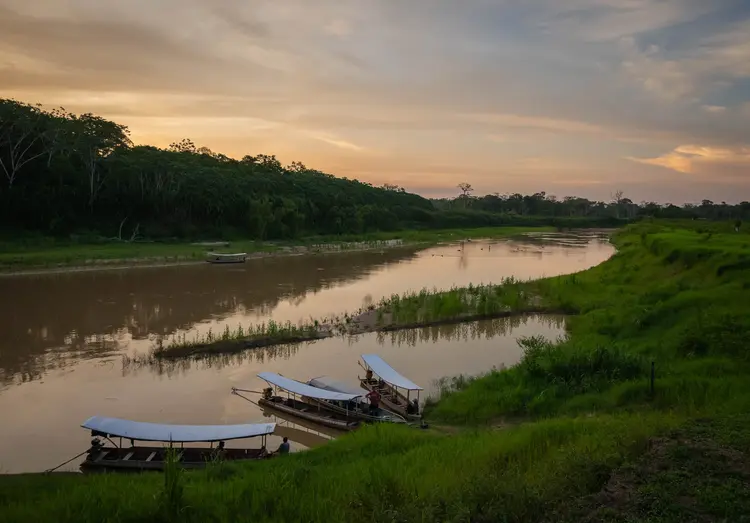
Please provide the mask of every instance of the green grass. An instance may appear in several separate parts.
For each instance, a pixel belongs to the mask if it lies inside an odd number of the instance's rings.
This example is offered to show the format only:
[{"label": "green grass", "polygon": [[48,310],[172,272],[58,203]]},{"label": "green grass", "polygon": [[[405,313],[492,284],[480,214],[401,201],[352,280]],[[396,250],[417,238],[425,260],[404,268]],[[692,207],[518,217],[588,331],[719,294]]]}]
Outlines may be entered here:
[{"label": "green grass", "polygon": [[0,242],[0,271],[67,266],[98,265],[112,263],[197,261],[204,259],[206,252],[212,250],[220,252],[276,253],[295,248],[302,248],[310,252],[330,252],[368,248],[386,248],[394,240],[400,240],[405,243],[432,243],[472,238],[493,238],[515,236],[525,232],[555,230],[550,227],[495,227],[489,228],[437,230],[413,230],[363,234],[359,235],[334,235],[310,237],[287,241],[264,242],[249,240],[231,241],[229,247],[206,247],[193,245],[187,242],[120,242],[114,241],[80,242],[62,242],[52,239],[38,238]]},{"label": "green grass", "polygon": [[[750,511],[750,415],[750,351],[750,246],[750,235],[720,230],[699,230],[707,224],[642,223],[615,235],[618,252],[611,260],[582,273],[530,282],[505,282],[542,307],[571,311],[567,337],[554,344],[537,337],[522,340],[524,356],[518,365],[479,376],[444,380],[444,396],[424,411],[434,430],[389,426],[368,427],[315,450],[243,466],[219,464],[201,472],[183,474],[177,486],[160,475],[76,477],[27,476],[0,477],[0,511],[5,521],[164,521],[177,516],[180,521],[539,521],[681,522],[686,521],[742,521]],[[464,303],[495,289],[441,292]],[[408,317],[429,309],[423,296]],[[649,382],[652,361],[656,370],[653,392]],[[165,513],[163,499],[173,500]]]}]

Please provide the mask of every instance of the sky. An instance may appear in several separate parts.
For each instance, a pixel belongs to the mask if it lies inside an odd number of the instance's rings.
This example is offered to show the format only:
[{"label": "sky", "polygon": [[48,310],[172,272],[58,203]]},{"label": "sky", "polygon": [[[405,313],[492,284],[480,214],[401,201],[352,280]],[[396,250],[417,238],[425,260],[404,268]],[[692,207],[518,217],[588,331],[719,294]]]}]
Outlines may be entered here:
[{"label": "sky", "polygon": [[471,183],[476,194],[544,191],[558,196],[575,195],[606,200],[618,189],[634,201],[697,202],[704,198],[732,203],[750,199],[750,0],[251,0],[0,0],[0,96],[101,115],[128,126],[134,143],[164,146],[184,138],[236,158],[249,154],[274,154],[285,164],[297,160],[312,168],[376,184],[391,183],[430,197],[455,196],[459,182]]}]

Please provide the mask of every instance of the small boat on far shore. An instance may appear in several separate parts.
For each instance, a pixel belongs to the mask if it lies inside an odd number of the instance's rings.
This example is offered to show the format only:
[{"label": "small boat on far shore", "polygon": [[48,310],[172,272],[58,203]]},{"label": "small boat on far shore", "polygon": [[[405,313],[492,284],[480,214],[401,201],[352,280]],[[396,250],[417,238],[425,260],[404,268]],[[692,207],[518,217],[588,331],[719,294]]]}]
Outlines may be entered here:
[{"label": "small boat on far shore", "polygon": [[206,254],[206,261],[210,263],[220,264],[227,263],[244,263],[247,257],[247,253],[218,253],[210,252]]},{"label": "small boat on far shore", "polygon": [[[93,438],[85,459],[80,467],[83,472],[124,472],[163,471],[169,447],[176,449],[179,466],[186,469],[204,468],[209,463],[217,460],[244,461],[264,458],[269,456],[266,447],[266,436],[274,432],[276,423],[232,425],[177,425],[150,423],[95,416],[85,421],[81,426],[90,430]],[[225,448],[224,441],[254,438],[259,436],[262,442],[260,448]],[[167,444],[167,446],[136,446],[135,441],[158,442]],[[185,447],[184,443],[210,443],[210,447]],[[122,438],[130,441],[130,446],[123,446]],[[103,444],[100,438],[105,439],[110,445]],[[119,438],[119,444],[115,443],[111,438]]]}]

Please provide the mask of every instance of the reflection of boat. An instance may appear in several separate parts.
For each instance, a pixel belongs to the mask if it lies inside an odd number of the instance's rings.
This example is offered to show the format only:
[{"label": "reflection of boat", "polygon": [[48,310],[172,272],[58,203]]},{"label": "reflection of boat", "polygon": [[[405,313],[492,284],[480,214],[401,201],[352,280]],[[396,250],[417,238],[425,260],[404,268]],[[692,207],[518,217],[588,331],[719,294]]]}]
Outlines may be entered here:
[{"label": "reflection of boat", "polygon": [[287,437],[293,442],[303,445],[308,448],[312,448],[320,446],[345,434],[345,432],[317,424],[313,422],[285,413],[273,408],[269,408],[261,406],[260,409],[265,418],[269,418],[269,422],[275,422],[276,426],[274,434],[279,437]]},{"label": "reflection of boat", "polygon": [[[94,416],[83,423],[81,427],[89,429],[94,438],[85,460],[81,465],[81,469],[86,472],[121,471],[159,471],[164,469],[167,451],[176,443],[180,443],[180,447],[176,448],[179,465],[184,468],[204,468],[206,464],[215,460],[245,461],[267,457],[266,436],[274,431],[276,423],[233,425],[177,425],[146,423],[114,418]],[[261,448],[246,449],[224,448],[224,441],[252,438],[262,437]],[[169,447],[161,446],[135,446],[135,441],[141,441],[169,443]],[[184,447],[184,443],[196,442],[211,443],[211,447]],[[131,447],[122,447],[122,438],[130,439]],[[101,443],[100,437],[105,438],[112,446],[106,446]],[[119,446],[112,441],[112,437],[120,438]],[[219,442],[218,446],[214,448],[213,442]]]},{"label": "reflection of boat", "polygon": [[335,392],[339,392],[357,395],[355,399],[348,403],[322,400],[320,402],[321,406],[326,409],[353,417],[355,419],[368,422],[389,422],[402,423],[407,421],[400,415],[381,408],[371,409],[368,403],[364,401],[359,390],[326,376],[322,376],[308,381],[308,385],[321,389]]},{"label": "reflection of boat", "polygon": [[[349,415],[331,411],[323,408],[322,401],[333,401],[350,402],[359,396],[351,394],[329,391],[321,389],[269,372],[264,372],[257,375],[272,387],[264,389],[262,397],[258,401],[259,405],[269,408],[332,428],[344,431],[353,430],[359,426],[360,421]],[[276,388],[287,392],[287,399],[273,392]]]},{"label": "reflection of boat", "polygon": [[206,254],[206,260],[210,263],[243,263],[246,261],[247,255],[246,253],[218,253],[210,252]]},{"label": "reflection of boat", "polygon": [[[415,420],[420,419],[419,408],[419,394],[422,388],[400,374],[387,364],[380,356],[373,354],[361,355],[365,365],[360,364],[366,371],[365,377],[360,379],[360,385],[368,391],[377,390],[381,395],[381,400],[387,408],[409,419]],[[411,399],[411,393],[416,391],[416,398]],[[374,379],[376,375],[381,379]],[[405,395],[401,390],[407,391]]]}]

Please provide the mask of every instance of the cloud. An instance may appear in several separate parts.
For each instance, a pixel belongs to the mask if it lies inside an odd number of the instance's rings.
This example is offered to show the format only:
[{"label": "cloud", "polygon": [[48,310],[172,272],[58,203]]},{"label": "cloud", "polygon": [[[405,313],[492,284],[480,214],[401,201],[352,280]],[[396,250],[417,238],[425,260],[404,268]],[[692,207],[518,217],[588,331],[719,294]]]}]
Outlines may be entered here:
[{"label": "cloud", "polygon": [[725,166],[744,168],[750,167],[750,147],[734,148],[735,149],[695,145],[682,145],[665,154],[654,158],[628,158],[631,160],[645,164],[658,166],[682,173],[691,174],[703,171],[708,167]]},{"label": "cloud", "polygon": [[542,2],[545,6],[546,20],[540,24],[543,28],[559,32],[589,41],[613,41],[623,37],[656,30],[693,20],[712,11],[717,10],[718,6],[712,3],[692,0],[569,0]]},{"label": "cloud", "polygon": [[601,127],[590,123],[541,117],[519,115],[515,114],[502,114],[490,113],[488,114],[465,114],[457,115],[461,118],[480,123],[486,123],[506,127],[524,129],[532,129],[559,132],[592,133],[598,133],[602,131]]},{"label": "cloud", "polygon": [[708,105],[702,105],[701,108],[704,111],[713,114],[722,114],[726,111],[726,107],[724,106]]},{"label": "cloud", "polygon": [[333,36],[336,36],[340,38],[344,38],[352,34],[353,29],[348,21],[338,18],[336,18],[324,26],[324,32]]},{"label": "cloud", "polygon": [[334,137],[327,135],[313,132],[308,134],[310,137],[338,148],[343,149],[360,152],[365,150],[365,148],[345,140]]},{"label": "cloud", "polygon": [[621,39],[620,46],[626,56],[621,65],[624,72],[642,85],[645,90],[666,100],[673,101],[684,100],[695,102],[707,94],[721,90],[731,85],[735,80],[750,78],[750,40],[747,35],[750,34],[750,18],[735,23],[716,32],[700,38],[692,45],[676,51],[668,51],[652,43],[643,48],[631,37]]}]

